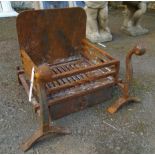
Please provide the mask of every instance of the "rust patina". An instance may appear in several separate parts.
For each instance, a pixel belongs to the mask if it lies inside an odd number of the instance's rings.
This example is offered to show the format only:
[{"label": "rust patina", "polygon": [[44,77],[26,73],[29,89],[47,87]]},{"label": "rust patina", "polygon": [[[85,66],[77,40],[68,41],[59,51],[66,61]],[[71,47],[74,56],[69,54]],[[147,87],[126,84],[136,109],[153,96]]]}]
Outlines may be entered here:
[{"label": "rust patina", "polygon": [[124,104],[128,101],[138,101],[137,97],[130,97],[129,92],[129,83],[132,76],[132,71],[131,58],[133,54],[142,55],[146,50],[138,46],[137,46],[129,52],[126,58],[126,79],[123,81],[119,79],[119,68],[120,62],[118,60],[99,48],[95,45],[86,40],[86,15],[84,10],[80,8],[66,8],[64,9],[38,10],[36,11],[27,11],[20,13],[17,18],[17,22],[18,42],[19,40],[21,58],[23,65],[23,69],[17,68],[18,77],[19,83],[23,85],[28,95],[29,93],[30,82],[32,67],[35,70],[34,77],[33,96],[31,101],[35,111],[40,117],[40,127],[29,139],[24,142],[21,146],[24,151],[28,150],[37,140],[46,135],[52,133],[68,134],[70,131],[64,127],[51,126],[51,120],[57,119],[69,114],[101,102],[110,98],[112,88],[117,85],[122,89],[122,96],[107,110],[111,113],[115,112]]}]

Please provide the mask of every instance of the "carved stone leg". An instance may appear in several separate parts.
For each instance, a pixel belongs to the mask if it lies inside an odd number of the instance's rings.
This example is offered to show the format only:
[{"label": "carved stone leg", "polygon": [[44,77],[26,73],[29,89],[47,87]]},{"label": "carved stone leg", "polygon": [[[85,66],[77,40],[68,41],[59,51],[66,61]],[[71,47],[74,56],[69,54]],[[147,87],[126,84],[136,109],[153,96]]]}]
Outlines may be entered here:
[{"label": "carved stone leg", "polygon": [[129,102],[140,102],[140,99],[136,97],[132,97],[124,98],[126,97],[121,97],[113,103],[107,110],[108,112],[112,114],[116,112],[118,109],[124,105]]},{"label": "carved stone leg", "polygon": [[133,25],[136,26],[138,25],[141,19],[143,14],[146,12],[147,8],[147,6],[145,2],[140,2],[139,5],[139,9],[137,10],[136,11],[133,16],[132,18],[133,22]]},{"label": "carved stone leg", "polygon": [[100,42],[104,42],[111,41],[112,40],[112,36],[110,30],[108,26],[108,5],[107,4],[109,3],[107,3],[104,8],[100,9],[99,12],[98,18],[99,24],[99,28],[100,38]]},{"label": "carved stone leg", "polygon": [[121,30],[127,33],[128,33],[128,28],[132,26],[132,24],[131,20],[134,13],[134,10],[129,10],[127,7],[123,12],[124,17],[123,26],[122,24]]},{"label": "carved stone leg", "polygon": [[98,25],[97,20],[98,9],[95,9],[86,7],[85,9],[87,16],[86,31],[86,36],[91,42],[96,43],[100,41],[100,37],[98,29]]},{"label": "carved stone leg", "polygon": [[[149,32],[148,30],[144,28],[140,25],[140,21],[143,15],[146,11],[147,7],[146,2],[139,2],[139,4],[137,4],[137,7],[135,7],[129,4],[127,6],[127,10],[125,11],[124,18],[124,22],[122,27],[121,28],[122,31],[132,36],[136,36],[145,34]],[[128,3],[130,3],[129,1]]]}]

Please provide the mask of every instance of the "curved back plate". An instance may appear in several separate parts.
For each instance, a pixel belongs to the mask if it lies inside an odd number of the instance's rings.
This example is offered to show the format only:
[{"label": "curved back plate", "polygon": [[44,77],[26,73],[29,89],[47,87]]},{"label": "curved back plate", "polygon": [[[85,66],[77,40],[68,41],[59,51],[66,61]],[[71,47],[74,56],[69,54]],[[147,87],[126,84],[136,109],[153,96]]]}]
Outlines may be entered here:
[{"label": "curved back plate", "polygon": [[70,56],[76,55],[81,47],[81,40],[85,38],[86,28],[86,16],[85,11],[81,8],[66,8],[62,9],[55,9],[41,10],[29,11],[25,11],[19,14],[17,18],[17,29],[18,37],[20,48],[20,50],[24,50],[30,57],[35,64],[37,65],[41,64],[45,62],[48,63],[52,63],[57,59],[66,58]]}]

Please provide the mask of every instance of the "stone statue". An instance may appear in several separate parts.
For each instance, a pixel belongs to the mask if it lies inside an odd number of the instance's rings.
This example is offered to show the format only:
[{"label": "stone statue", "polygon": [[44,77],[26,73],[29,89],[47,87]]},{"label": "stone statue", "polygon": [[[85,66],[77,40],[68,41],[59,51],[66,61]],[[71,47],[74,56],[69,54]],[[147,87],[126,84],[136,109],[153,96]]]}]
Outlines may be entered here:
[{"label": "stone statue", "polygon": [[123,26],[121,28],[122,31],[132,36],[136,36],[141,35],[148,33],[148,30],[144,28],[140,25],[140,21],[143,14],[146,12],[147,6],[146,2],[142,1],[124,1],[123,4],[127,6],[124,12],[124,19]]},{"label": "stone statue", "polygon": [[0,17],[8,17],[17,16],[18,14],[12,7],[11,2],[9,1],[0,1]]},{"label": "stone statue", "polygon": [[62,8],[66,8],[71,6],[69,5],[73,3],[73,1],[34,1],[34,7],[36,10],[39,9],[47,9]]},{"label": "stone statue", "polygon": [[105,42],[110,41],[112,40],[112,36],[110,30],[108,26],[108,2],[104,1],[94,1],[96,2],[90,1],[85,1],[86,5],[85,9],[87,16],[86,32],[86,36],[91,42],[95,43],[100,42]]}]

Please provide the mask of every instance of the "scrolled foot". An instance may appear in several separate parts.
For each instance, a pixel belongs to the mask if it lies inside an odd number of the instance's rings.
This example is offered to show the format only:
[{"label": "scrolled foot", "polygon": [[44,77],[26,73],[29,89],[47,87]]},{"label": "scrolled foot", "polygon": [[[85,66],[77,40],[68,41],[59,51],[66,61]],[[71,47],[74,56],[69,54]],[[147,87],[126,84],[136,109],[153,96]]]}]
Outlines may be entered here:
[{"label": "scrolled foot", "polygon": [[121,106],[127,102],[127,99],[123,97],[120,97],[119,99],[115,101],[115,103],[110,106],[107,110],[108,112],[112,114],[116,112]]},{"label": "scrolled foot", "polygon": [[41,128],[36,131],[32,136],[23,143],[21,144],[21,148],[24,152],[31,148],[34,143],[35,143],[41,138],[47,135],[52,133],[61,134],[69,134],[72,132],[67,128],[62,127],[50,126],[51,127],[47,127],[49,128],[45,130],[47,131],[43,131],[43,129]]},{"label": "scrolled foot", "polygon": [[110,106],[107,110],[108,112],[112,114],[118,111],[118,109],[124,105],[125,104],[129,102],[140,102],[140,99],[136,97],[130,97],[126,98],[124,97],[120,97],[119,99],[115,101],[115,103]]},{"label": "scrolled foot", "polygon": [[30,138],[29,136],[29,140],[28,138],[24,143],[22,143],[20,147],[21,147],[21,148],[24,152],[30,149],[30,148],[36,141],[42,137],[43,137],[43,131],[40,129],[38,129]]},{"label": "scrolled foot", "polygon": [[70,134],[71,132],[68,128],[60,127],[55,127],[57,126],[53,127],[54,126],[50,127],[49,131],[47,132],[51,133],[64,134]]},{"label": "scrolled foot", "polygon": [[129,97],[128,102],[140,103],[142,101],[137,97]]}]

